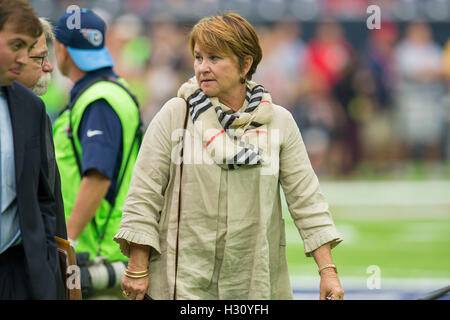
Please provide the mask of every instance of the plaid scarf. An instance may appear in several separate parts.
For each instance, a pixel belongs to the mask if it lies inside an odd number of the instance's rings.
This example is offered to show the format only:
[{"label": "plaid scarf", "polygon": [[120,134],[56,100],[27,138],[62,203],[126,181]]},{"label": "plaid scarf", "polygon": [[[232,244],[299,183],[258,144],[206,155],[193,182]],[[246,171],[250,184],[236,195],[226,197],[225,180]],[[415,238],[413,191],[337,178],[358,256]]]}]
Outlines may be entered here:
[{"label": "plaid scarf", "polygon": [[258,165],[264,163],[264,154],[267,143],[267,137],[259,140],[259,134],[267,134],[266,125],[272,119],[272,106],[270,94],[262,86],[248,80],[245,104],[247,104],[244,112],[236,112],[219,102],[217,97],[209,97],[199,88],[195,77],[190,79],[179,88],[178,96],[186,100],[189,106],[190,115],[196,129],[201,135],[204,146],[216,164],[224,168],[233,170],[245,165]]}]

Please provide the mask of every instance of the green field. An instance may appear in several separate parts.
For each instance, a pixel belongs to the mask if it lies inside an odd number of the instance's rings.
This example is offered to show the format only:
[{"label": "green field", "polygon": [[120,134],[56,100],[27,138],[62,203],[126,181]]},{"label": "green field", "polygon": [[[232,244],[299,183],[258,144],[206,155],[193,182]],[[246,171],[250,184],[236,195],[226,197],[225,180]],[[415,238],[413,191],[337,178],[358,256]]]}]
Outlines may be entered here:
[{"label": "green field", "polygon": [[[330,203],[330,209],[338,231],[344,236],[344,241],[333,250],[334,261],[338,266],[341,277],[368,278],[367,267],[374,265],[379,267],[383,278],[401,278],[405,279],[432,278],[448,279],[450,284],[450,181],[416,183],[368,182],[322,183],[322,189]],[[286,218],[287,254],[289,270],[292,277],[317,275],[317,266],[312,258],[306,258],[303,252],[303,246],[300,236],[293,223],[285,205],[283,212]]]}]

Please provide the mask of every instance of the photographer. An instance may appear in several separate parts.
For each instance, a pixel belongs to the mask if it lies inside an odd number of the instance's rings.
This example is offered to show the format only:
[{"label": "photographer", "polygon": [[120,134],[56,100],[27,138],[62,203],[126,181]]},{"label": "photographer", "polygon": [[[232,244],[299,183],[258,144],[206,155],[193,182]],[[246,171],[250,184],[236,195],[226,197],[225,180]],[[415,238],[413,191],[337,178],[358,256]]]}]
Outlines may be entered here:
[{"label": "photographer", "polygon": [[[54,136],[57,161],[61,176],[61,185],[67,222],[68,237],[77,253],[85,252],[89,253],[90,265],[102,267],[102,261],[110,262],[127,260],[112,239],[119,228],[124,203],[140,143],[140,119],[137,101],[127,88],[125,83],[113,70],[114,63],[105,45],[105,22],[91,10],[82,9],[71,13],[64,13],[56,23],[54,44],[58,70],[75,83],[70,93],[69,105],[54,122]],[[80,25],[73,28],[70,23],[73,15],[79,15]]]}]

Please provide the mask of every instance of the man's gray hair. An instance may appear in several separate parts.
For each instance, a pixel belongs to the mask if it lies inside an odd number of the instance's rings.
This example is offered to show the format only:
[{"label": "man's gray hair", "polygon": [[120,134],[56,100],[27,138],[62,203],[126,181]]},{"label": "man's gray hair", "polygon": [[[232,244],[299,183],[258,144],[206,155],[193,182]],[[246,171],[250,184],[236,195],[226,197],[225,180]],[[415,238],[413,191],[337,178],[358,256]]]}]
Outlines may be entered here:
[{"label": "man's gray hair", "polygon": [[49,41],[53,41],[55,37],[51,23],[45,18],[41,17],[39,17],[39,19],[43,29],[43,31],[48,42]]}]

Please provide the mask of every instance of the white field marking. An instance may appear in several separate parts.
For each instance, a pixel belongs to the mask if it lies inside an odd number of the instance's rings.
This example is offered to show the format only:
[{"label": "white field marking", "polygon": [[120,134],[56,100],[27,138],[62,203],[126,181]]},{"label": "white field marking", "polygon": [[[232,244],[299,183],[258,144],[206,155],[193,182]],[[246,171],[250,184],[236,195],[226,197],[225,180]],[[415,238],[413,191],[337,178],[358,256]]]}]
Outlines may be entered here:
[{"label": "white field marking", "polygon": [[[381,290],[392,290],[396,289],[403,290],[415,290],[420,289],[426,291],[431,291],[439,289],[448,285],[450,285],[450,277],[423,278],[399,278],[383,277],[382,275],[381,282]],[[318,288],[319,286],[320,277],[315,275],[307,277],[309,276],[290,276],[292,287],[295,289],[301,288],[305,289]],[[346,288],[359,289],[367,289],[367,277],[359,277],[339,276],[341,283],[345,291]],[[370,291],[377,291],[375,288]]]},{"label": "white field marking", "polygon": [[[391,242],[396,243],[409,244],[413,245],[416,243],[433,243],[442,242],[450,244],[450,223],[442,224],[434,222],[412,222],[414,223],[409,223],[399,229],[397,233],[391,236]],[[335,223],[336,228],[343,238],[345,242],[345,245],[356,243],[365,237],[360,234],[358,229],[347,223]],[[290,245],[298,244],[300,249],[303,244],[301,237],[297,229],[293,223],[286,223],[285,231],[286,233],[286,243]]]},{"label": "white field marking", "polygon": [[450,181],[370,181],[355,181],[353,182],[325,182],[321,183],[321,189],[331,205],[336,206],[356,206],[360,205],[381,206],[392,205],[396,206],[407,205],[450,205]]},{"label": "white field marking", "polygon": [[[355,181],[351,182],[321,182],[321,189],[325,196],[329,204],[331,214],[336,216],[354,219],[396,219],[429,218],[435,219],[450,218],[450,181],[376,181],[372,182],[364,181]],[[287,219],[289,218],[289,213],[284,194],[281,190],[283,212],[283,216]]]},{"label": "white field marking", "polygon": [[414,222],[404,225],[403,228],[397,234],[393,235],[392,243],[403,243],[408,242],[412,244],[416,243],[433,242],[445,242],[450,244],[450,223],[422,222]]},{"label": "white field marking", "polygon": [[[418,222],[409,222],[400,228],[397,233],[392,235],[391,241],[398,243],[410,242],[411,244],[425,242],[450,242],[450,223],[437,223],[434,219],[428,222],[424,221]],[[356,243],[362,236],[357,228],[348,223],[335,222],[336,229],[343,237],[346,244]],[[287,244],[303,243],[301,237],[294,223],[290,221],[286,221],[285,230]]]},{"label": "white field marking", "polygon": [[[397,206],[408,205],[450,205],[450,181],[367,181],[355,181],[349,182],[320,182],[320,188],[331,206],[383,206],[392,205]],[[283,196],[283,200],[285,195],[281,192]]]},{"label": "white field marking", "polygon": [[428,205],[429,206],[401,206],[393,207],[395,206],[376,207],[362,206],[344,207],[346,206],[338,207],[331,207],[330,211],[334,219],[343,218],[351,220],[406,220],[417,219],[440,220],[446,220],[450,219],[450,206],[445,207]]},{"label": "white field marking", "polygon": [[[380,265],[382,281],[391,279],[395,279],[399,281],[402,281],[407,284],[416,281],[423,286],[425,282],[441,283],[442,287],[446,285],[450,285],[450,270],[439,270],[419,269],[409,268],[406,270],[402,267],[397,268],[395,267],[388,267]],[[302,263],[289,263],[289,272],[292,278],[308,278],[312,281],[315,281],[320,278],[317,272],[317,266],[312,258],[305,257]],[[345,274],[350,274],[353,276],[340,276],[349,279],[358,279],[358,281],[363,281],[360,279],[364,279],[364,287],[367,279],[370,276],[367,272],[368,265],[357,266],[353,264],[351,265],[338,265],[338,269],[342,275],[345,269]],[[384,274],[400,274],[406,276],[396,277],[385,277]],[[375,260],[373,264],[377,264]]]}]

